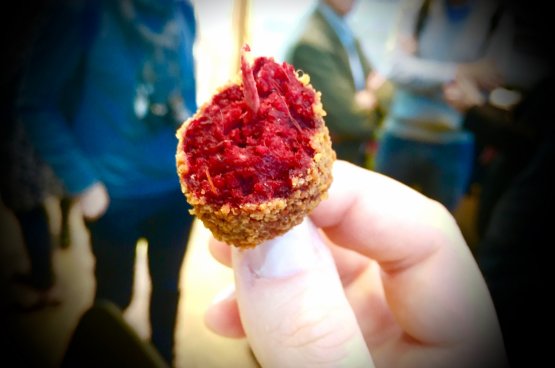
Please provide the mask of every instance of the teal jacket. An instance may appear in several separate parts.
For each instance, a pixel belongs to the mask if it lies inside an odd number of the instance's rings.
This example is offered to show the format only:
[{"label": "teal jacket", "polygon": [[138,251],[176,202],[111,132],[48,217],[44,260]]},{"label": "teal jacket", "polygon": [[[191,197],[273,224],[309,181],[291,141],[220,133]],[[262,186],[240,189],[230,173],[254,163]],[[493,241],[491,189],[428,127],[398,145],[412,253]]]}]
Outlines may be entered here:
[{"label": "teal jacket", "polygon": [[[140,77],[151,50],[139,36],[125,27],[115,5],[120,2],[89,0],[83,9],[68,0],[69,6],[59,5],[39,34],[26,66],[18,98],[18,115],[40,156],[51,166],[70,194],[78,194],[96,182],[103,182],[112,198],[126,198],[157,194],[180,189],[175,166],[175,153],[177,144],[175,124],[158,125],[154,122],[142,119],[136,113],[137,95],[141,81]],[[196,109],[193,49],[195,34],[195,22],[191,5],[186,2],[166,2],[173,12],[180,12],[183,26],[179,28],[177,55],[181,93],[188,111],[193,113]],[[162,29],[168,14],[161,11],[137,15],[143,23],[153,30]]]}]

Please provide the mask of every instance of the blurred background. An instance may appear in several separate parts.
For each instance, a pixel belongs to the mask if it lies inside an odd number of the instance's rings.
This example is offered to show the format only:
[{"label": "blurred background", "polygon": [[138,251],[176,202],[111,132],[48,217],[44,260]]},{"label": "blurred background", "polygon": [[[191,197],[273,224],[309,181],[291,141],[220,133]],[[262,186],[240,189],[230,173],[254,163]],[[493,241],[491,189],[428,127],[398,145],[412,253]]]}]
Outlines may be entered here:
[{"label": "blurred background", "polygon": [[[237,66],[239,48],[245,41],[250,44],[253,55],[273,56],[278,62],[283,60],[286,47],[303,24],[302,20],[314,8],[314,0],[285,0],[278,2],[263,0],[238,0],[232,1],[220,0],[196,1],[195,2],[199,23],[199,37],[196,50],[198,61],[198,100],[200,104],[212,95],[215,87],[227,81]],[[373,64],[380,70],[388,38],[394,25],[395,15],[399,0],[359,0],[348,17],[348,21],[359,37],[368,56]]]},{"label": "blurred background", "polygon": [[[256,0],[194,0],[198,24],[198,37],[195,49],[197,72],[197,99],[199,106],[209,99],[217,87],[225,83],[235,74],[239,59],[239,49],[243,43],[250,43],[253,56],[270,56],[283,61],[285,47],[298,26],[315,4],[310,0],[290,0],[278,1]],[[64,297],[62,305],[21,313],[3,310],[0,330],[17,332],[7,336],[2,332],[2,367],[55,367],[59,365],[72,333],[82,313],[92,305],[95,285],[93,276],[94,258],[90,251],[88,235],[80,214],[73,209],[70,214],[71,246],[66,249],[55,248],[53,255],[54,266]],[[181,279],[183,291],[179,312],[176,357],[178,367],[201,367],[258,366],[244,340],[223,339],[204,328],[203,313],[214,296],[234,281],[230,271],[217,263],[208,253],[206,243],[208,232],[198,221],[194,226]],[[46,0],[25,0],[2,12],[2,38],[7,60],[2,71],[2,94],[6,96],[12,74],[19,66],[34,23],[38,21],[50,2]],[[396,0],[361,0],[348,20],[364,42],[364,48],[373,63],[379,64],[397,4]],[[0,213],[0,256],[3,290],[7,285],[7,279],[12,272],[29,268],[17,223],[10,211],[2,205]],[[124,314],[125,318],[142,337],[149,337],[147,301],[149,296],[150,282],[147,275],[146,252],[148,245],[145,241],[138,241],[134,300]],[[61,221],[56,199],[48,201],[53,236],[59,234]]]},{"label": "blurred background", "polygon": [[[198,26],[197,40],[194,47],[197,85],[197,102],[199,106],[208,101],[217,87],[228,82],[237,72],[241,46],[246,43],[250,45],[253,56],[272,56],[278,61],[284,61],[286,48],[315,4],[315,0],[193,0]],[[13,367],[58,367],[81,315],[93,302],[95,284],[93,272],[95,262],[90,248],[89,239],[81,214],[73,207],[69,214],[71,232],[71,244],[68,248],[55,247],[53,254],[53,262],[64,296],[60,305],[24,313],[15,312],[1,304],[0,336],[1,354],[0,366]],[[208,232],[201,223],[195,220],[180,281],[182,289],[177,332],[176,367],[258,367],[245,340],[223,338],[207,330],[203,321],[204,311],[214,297],[233,283],[232,272],[213,260],[207,249]],[[1,85],[2,113],[10,109],[5,103],[13,92],[11,82],[14,72],[18,70],[34,24],[53,0],[25,0],[15,3],[3,2],[1,38],[4,46]],[[396,0],[359,0],[346,19],[360,40],[365,54],[378,72],[386,70],[385,57],[400,1]],[[22,242],[22,235],[13,214],[2,204],[0,214],[0,299],[9,285],[8,277],[15,271],[28,269],[29,265]],[[150,294],[150,282],[146,263],[147,242],[141,239],[136,246],[137,259],[133,301],[124,314],[124,318],[141,337],[149,337],[147,300]],[[477,193],[469,191],[454,214],[470,247],[476,245],[477,237],[475,225]],[[46,201],[53,236],[59,235],[62,220],[56,198]]]},{"label": "blurred background", "polygon": [[[283,60],[286,45],[315,4],[310,0],[194,0],[198,26],[198,36],[194,51],[196,60],[197,84],[197,101],[199,105],[207,101],[217,87],[227,82],[236,72],[239,60],[239,49],[244,42],[250,44],[253,56],[271,56],[279,61]],[[63,304],[23,313],[11,311],[2,302],[0,367],[58,367],[81,315],[93,302],[95,284],[93,272],[95,262],[90,247],[88,234],[80,212],[72,207],[69,216],[69,223],[72,230],[70,247],[62,249],[57,246],[53,252],[53,263],[63,294]],[[227,339],[213,334],[204,327],[203,312],[214,297],[234,281],[230,270],[217,263],[208,253],[206,244],[208,233],[201,223],[195,221],[181,277],[182,297],[179,309],[176,355],[176,367],[256,367],[257,364],[244,340]],[[5,103],[12,92],[10,82],[17,71],[32,35],[32,27],[54,0],[27,0],[11,4],[3,3],[1,37],[5,48],[2,72],[2,110],[7,111]],[[372,62],[379,66],[397,5],[397,0],[360,0],[349,18],[350,23],[363,42],[364,48]],[[0,252],[1,290],[8,288],[8,277],[15,271],[28,269],[29,265],[23,244],[23,238],[13,215],[3,204],[0,208]],[[147,302],[150,294],[150,281],[148,277],[146,255],[148,244],[143,239],[137,243],[136,275],[133,301],[124,314],[125,319],[141,337],[149,337]],[[46,201],[53,238],[60,234],[61,216],[55,197]]]}]

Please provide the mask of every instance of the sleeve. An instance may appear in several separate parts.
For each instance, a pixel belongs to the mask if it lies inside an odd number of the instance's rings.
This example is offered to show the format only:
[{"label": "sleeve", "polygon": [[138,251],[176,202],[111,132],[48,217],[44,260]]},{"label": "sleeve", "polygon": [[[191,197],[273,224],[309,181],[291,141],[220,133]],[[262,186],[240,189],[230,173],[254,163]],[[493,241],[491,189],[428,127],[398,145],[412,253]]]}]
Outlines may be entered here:
[{"label": "sleeve", "polygon": [[[35,40],[23,71],[22,79],[18,93],[17,114],[24,126],[31,142],[39,154],[52,168],[56,174],[60,178],[69,194],[78,194],[97,181],[93,167],[86,155],[81,151],[71,130],[71,125],[62,109],[61,102],[65,92],[64,88],[79,69],[80,62],[84,56],[83,40],[80,36],[80,22],[79,15],[82,9],[68,8],[58,5],[47,17]],[[70,94],[80,94],[77,90]]]},{"label": "sleeve", "polygon": [[521,147],[530,147],[533,143],[537,134],[532,126],[523,124],[514,118],[514,114],[508,111],[502,110],[489,105],[470,108],[467,113],[463,124],[464,128],[473,132],[478,139],[505,152],[515,152]]},{"label": "sleeve", "polygon": [[182,38],[181,61],[181,92],[188,110],[192,114],[197,110],[196,91],[196,61],[194,55],[194,45],[196,41],[197,29],[197,22],[195,12],[193,6],[189,1],[184,1],[181,6],[181,10],[184,18],[185,26],[182,33],[183,39]]},{"label": "sleeve", "polygon": [[[433,92],[438,90],[446,83],[454,79],[456,71],[456,63],[448,62],[440,62],[419,57],[417,52],[418,42],[415,35],[416,21],[419,15],[420,7],[423,6],[423,1],[405,0],[399,5],[396,23],[393,29],[386,55],[387,62],[384,64],[388,66],[384,72],[389,80],[398,85],[404,88],[422,92]],[[416,50],[409,50],[408,44],[413,44]]]},{"label": "sleeve", "polygon": [[492,35],[486,53],[486,57],[494,61],[496,65],[499,69],[507,86],[512,86],[526,90],[531,88],[547,75],[551,66],[539,57],[535,55],[529,49],[530,45],[522,40],[523,37],[530,37],[529,31],[525,29],[519,29],[513,9],[505,7],[502,15],[497,26]]},{"label": "sleeve", "polygon": [[342,78],[338,75],[335,60],[335,56],[306,43],[301,43],[295,47],[291,54],[290,60],[293,65],[309,74],[311,83],[315,88],[322,93],[322,101],[324,109],[327,113],[326,122],[331,132],[346,138],[354,138],[373,137],[374,129],[379,120],[379,113],[375,111],[369,112],[357,107],[353,98],[354,92],[352,84],[347,78]]}]

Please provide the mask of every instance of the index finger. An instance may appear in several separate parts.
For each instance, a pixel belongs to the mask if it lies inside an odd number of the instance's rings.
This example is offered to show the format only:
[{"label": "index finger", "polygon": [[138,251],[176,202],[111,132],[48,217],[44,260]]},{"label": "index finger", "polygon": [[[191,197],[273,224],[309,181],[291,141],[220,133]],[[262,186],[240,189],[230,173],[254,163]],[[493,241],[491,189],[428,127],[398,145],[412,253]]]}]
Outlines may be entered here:
[{"label": "index finger", "polygon": [[378,261],[386,271],[393,271],[399,268],[405,268],[432,254],[448,241],[464,242],[452,217],[444,207],[401,183],[382,175],[359,167],[343,161],[336,161],[333,171],[333,182],[327,197],[310,215],[315,225],[323,229],[333,241]]},{"label": "index finger", "polygon": [[492,303],[484,281],[454,219],[443,206],[402,184],[384,176],[338,160],[333,171],[334,179],[328,198],[319,205],[310,216],[315,225],[322,228],[336,244],[353,250],[377,261],[381,265],[384,290],[388,303],[402,329],[419,343],[441,345],[473,337],[480,341],[496,341],[492,337],[498,330]]}]

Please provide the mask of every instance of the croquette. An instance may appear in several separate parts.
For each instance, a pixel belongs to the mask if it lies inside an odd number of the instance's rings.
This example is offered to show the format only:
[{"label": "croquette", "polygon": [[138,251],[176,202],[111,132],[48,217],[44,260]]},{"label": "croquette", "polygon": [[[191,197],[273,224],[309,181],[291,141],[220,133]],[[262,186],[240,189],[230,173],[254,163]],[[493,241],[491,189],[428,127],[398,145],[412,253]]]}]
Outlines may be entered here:
[{"label": "croquette", "polygon": [[246,52],[250,50],[245,45],[241,58],[241,69],[236,78],[218,89],[208,102],[202,105],[197,112],[180,126],[176,134],[178,141],[176,156],[177,171],[182,191],[192,208],[191,213],[199,218],[217,239],[239,248],[250,248],[284,233],[302,221],[326,196],[332,181],[332,165],[336,158],[324,119],[326,114],[321,102],[321,94],[311,86],[309,76],[286,62],[279,63],[270,57],[256,57],[251,64],[246,59]]}]

